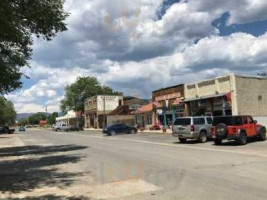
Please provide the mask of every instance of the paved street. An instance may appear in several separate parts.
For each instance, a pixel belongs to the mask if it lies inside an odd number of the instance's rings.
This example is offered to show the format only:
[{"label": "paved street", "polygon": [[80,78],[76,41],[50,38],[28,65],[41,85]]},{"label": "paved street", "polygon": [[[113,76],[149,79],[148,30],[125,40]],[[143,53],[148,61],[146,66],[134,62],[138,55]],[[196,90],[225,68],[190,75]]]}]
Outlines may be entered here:
[{"label": "paved street", "polygon": [[127,199],[131,200],[142,199],[148,200],[169,199],[203,199],[207,200],[222,199],[249,199],[266,199],[267,193],[267,142],[258,142],[252,141],[245,146],[238,146],[231,142],[226,143],[221,146],[214,146],[212,141],[202,145],[191,140],[185,144],[180,144],[177,139],[169,135],[150,134],[122,135],[112,137],[104,136],[98,132],[89,131],[81,132],[54,132],[47,130],[28,130],[27,132],[10,135],[0,135],[0,177],[0,199],[8,199],[13,200],[17,199],[30,200],[37,199],[46,200],[67,199],[71,200],[78,199],[117,199],[122,200]]}]

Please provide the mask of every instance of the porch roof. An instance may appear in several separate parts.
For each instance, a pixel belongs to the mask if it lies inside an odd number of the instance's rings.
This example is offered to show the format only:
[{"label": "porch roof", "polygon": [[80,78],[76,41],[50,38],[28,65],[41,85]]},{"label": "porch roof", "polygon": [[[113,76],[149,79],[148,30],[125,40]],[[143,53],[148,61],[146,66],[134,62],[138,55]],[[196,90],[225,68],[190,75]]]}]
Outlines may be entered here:
[{"label": "porch roof", "polygon": [[152,102],[139,108],[133,113],[137,114],[151,112],[153,111],[153,107],[154,107],[158,108],[162,106],[157,102]]}]

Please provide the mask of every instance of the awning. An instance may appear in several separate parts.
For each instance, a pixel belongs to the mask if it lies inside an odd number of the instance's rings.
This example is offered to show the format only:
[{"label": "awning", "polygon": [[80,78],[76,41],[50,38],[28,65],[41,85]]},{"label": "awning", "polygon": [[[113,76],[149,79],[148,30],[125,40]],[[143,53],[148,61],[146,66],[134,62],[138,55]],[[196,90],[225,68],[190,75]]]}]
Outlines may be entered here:
[{"label": "awning", "polygon": [[183,102],[187,102],[199,100],[208,99],[213,98],[227,96],[225,97],[230,98],[231,94],[232,93],[223,93],[221,94],[209,95],[200,97],[192,98],[185,99]]}]

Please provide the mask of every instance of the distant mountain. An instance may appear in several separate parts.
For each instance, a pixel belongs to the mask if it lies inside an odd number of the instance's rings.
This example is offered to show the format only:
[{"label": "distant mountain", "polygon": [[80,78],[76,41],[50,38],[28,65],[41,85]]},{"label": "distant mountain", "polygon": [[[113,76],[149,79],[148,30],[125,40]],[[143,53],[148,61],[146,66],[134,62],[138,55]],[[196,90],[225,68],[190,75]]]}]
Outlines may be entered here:
[{"label": "distant mountain", "polygon": [[18,113],[16,119],[16,121],[19,121],[20,119],[27,118],[35,114],[36,113]]}]

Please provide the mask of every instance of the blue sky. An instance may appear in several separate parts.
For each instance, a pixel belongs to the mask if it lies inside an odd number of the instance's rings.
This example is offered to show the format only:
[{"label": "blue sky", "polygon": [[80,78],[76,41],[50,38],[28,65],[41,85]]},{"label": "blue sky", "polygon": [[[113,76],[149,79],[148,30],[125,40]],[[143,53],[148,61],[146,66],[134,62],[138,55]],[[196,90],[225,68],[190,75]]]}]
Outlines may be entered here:
[{"label": "blue sky", "polygon": [[31,78],[23,79],[24,87],[6,97],[13,101],[18,112],[33,112],[44,111],[47,105],[50,112],[59,110],[59,104],[64,94],[64,87],[72,83],[80,76],[96,76],[101,83],[111,86],[116,90],[122,91],[127,95],[149,98],[152,90],[171,85],[191,82],[233,72],[241,74],[253,74],[266,70],[267,62],[266,54],[267,50],[267,2],[258,0],[225,0],[137,0],[133,1],[123,0],[66,0],[64,7],[70,15],[67,21],[69,31],[58,34],[54,40],[49,42],[34,38],[33,55],[30,68],[25,68],[21,70]]}]

